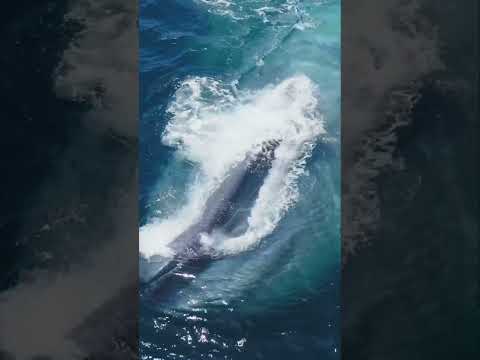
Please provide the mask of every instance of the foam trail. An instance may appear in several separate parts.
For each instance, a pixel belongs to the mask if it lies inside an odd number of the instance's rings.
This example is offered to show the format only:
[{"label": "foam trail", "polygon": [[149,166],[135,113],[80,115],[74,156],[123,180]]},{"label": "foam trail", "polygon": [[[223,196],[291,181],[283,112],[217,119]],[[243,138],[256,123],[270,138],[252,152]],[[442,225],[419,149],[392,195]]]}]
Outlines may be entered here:
[{"label": "foam trail", "polygon": [[167,245],[201,216],[208,198],[228,174],[230,169],[251,152],[257,151],[263,142],[276,139],[282,142],[275,152],[275,159],[248,217],[248,228],[244,235],[234,238],[226,237],[216,242],[206,236],[205,243],[214,246],[217,251],[235,253],[252,247],[265,236],[272,232],[284,214],[299,196],[296,187],[297,178],[304,172],[305,163],[318,137],[325,133],[323,119],[318,109],[316,94],[318,90],[312,81],[305,75],[298,75],[287,79],[274,86],[269,86],[261,90],[239,92],[213,79],[196,77],[188,79],[182,83],[169,107],[172,117],[165,130],[162,140],[165,144],[176,148],[178,157],[196,165],[197,177],[190,185],[186,203],[170,216],[160,219],[154,219],[140,229],[140,252],[147,257],[158,255],[169,257],[174,255]]}]

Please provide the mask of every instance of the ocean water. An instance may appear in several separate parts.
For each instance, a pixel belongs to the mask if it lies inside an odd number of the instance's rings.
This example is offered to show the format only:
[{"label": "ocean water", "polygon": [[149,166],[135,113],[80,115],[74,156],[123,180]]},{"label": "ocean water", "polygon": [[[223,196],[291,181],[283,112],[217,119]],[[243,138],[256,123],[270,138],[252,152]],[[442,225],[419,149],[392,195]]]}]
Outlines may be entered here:
[{"label": "ocean water", "polygon": [[143,359],[338,359],[340,351],[340,293],[340,2],[320,0],[140,0],[140,254],[146,258],[163,259],[166,263],[181,255],[172,250],[174,241],[208,212],[209,200],[230,178],[232,173],[249,155],[262,153],[262,146],[276,142],[262,170],[247,173],[236,190],[222,221],[200,235],[198,245],[202,260],[184,262],[167,276],[140,290],[140,351]]}]

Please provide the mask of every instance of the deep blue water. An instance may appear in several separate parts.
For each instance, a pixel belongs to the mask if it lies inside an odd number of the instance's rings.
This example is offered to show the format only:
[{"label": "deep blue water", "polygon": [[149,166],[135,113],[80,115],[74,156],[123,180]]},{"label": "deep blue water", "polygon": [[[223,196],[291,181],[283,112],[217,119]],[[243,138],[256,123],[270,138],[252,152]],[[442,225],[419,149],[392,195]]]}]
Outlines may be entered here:
[{"label": "deep blue water", "polygon": [[141,113],[140,136],[140,208],[141,212],[140,251],[146,255],[173,256],[167,245],[204,213],[205,200],[246,154],[257,151],[261,144],[272,139],[280,141],[270,168],[244,181],[235,198],[237,208],[225,226],[205,235],[203,246],[216,258],[199,266],[188,265],[161,284],[161,288],[141,292],[140,343],[142,359],[339,359],[340,194],[340,5],[339,1],[251,0],[141,0],[140,5],[140,99]]}]

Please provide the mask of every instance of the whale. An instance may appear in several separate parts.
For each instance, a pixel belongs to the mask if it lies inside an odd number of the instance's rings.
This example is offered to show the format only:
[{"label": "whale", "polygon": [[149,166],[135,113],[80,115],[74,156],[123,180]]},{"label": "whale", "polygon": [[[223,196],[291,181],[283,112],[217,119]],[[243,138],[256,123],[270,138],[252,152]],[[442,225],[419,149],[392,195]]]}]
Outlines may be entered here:
[{"label": "whale", "polygon": [[[187,266],[199,269],[212,260],[212,255],[205,252],[201,241],[203,235],[208,234],[220,229],[226,232],[235,230],[232,224],[236,218],[241,218],[241,213],[245,214],[245,199],[255,200],[275,157],[275,151],[280,143],[279,139],[262,142],[259,151],[248,153],[245,158],[230,169],[224,179],[206,201],[203,212],[199,219],[183,232],[168,245],[174,254],[173,258],[166,259],[162,256],[156,255],[147,258],[140,254],[139,261],[139,278],[142,285],[150,284],[170,275],[177,269]],[[244,189],[248,189],[247,194]]]}]

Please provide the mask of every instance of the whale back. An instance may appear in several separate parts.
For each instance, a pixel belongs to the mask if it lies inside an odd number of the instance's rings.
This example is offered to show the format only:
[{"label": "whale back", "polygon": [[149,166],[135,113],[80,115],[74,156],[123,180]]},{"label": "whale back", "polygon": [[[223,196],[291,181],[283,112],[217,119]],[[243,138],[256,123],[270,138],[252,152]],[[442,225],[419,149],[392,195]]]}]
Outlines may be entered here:
[{"label": "whale back", "polygon": [[250,197],[256,197],[264,177],[268,171],[274,158],[274,151],[281,142],[273,140],[263,143],[260,151],[254,154],[250,153],[241,161],[230,169],[227,175],[206,201],[202,215],[199,220],[182,232],[169,246],[176,255],[173,260],[167,260],[159,256],[154,256],[149,259],[140,257],[140,277],[142,281],[148,282],[170,272],[180,264],[190,260],[205,257],[201,252],[201,234],[209,234],[216,229],[226,225],[235,213],[237,200],[240,196],[244,183],[255,177],[260,179],[254,188]]}]

